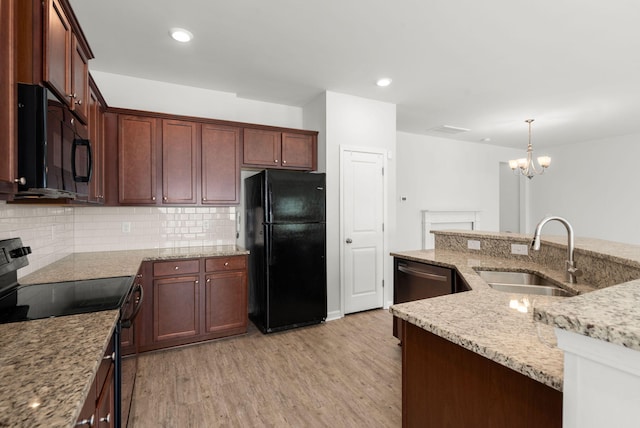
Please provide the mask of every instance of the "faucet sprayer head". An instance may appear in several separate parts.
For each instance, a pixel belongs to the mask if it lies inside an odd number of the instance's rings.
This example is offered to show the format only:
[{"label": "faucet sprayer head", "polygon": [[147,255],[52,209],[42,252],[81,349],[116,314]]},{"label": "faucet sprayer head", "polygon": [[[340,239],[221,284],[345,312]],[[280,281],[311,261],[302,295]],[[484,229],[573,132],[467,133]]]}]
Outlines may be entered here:
[{"label": "faucet sprayer head", "polygon": [[540,237],[539,235],[535,235],[531,243],[531,248],[532,250],[539,251],[540,249]]}]

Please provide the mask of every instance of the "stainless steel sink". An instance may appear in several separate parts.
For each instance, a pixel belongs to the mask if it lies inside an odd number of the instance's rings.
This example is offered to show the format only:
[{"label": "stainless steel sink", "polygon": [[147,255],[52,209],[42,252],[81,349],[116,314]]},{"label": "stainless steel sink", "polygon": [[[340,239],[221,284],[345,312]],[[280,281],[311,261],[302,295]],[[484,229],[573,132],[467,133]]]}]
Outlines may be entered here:
[{"label": "stainless steel sink", "polygon": [[497,271],[477,270],[476,272],[493,288],[499,291],[514,293],[544,295],[566,297],[574,295],[557,286],[555,282],[534,273],[525,272]]}]

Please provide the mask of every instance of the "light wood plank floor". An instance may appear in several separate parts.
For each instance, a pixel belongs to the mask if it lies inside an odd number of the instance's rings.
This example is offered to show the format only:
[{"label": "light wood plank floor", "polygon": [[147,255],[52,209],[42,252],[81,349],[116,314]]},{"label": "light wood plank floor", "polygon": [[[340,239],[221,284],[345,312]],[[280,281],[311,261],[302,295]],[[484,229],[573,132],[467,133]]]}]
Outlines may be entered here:
[{"label": "light wood plank floor", "polygon": [[401,349],[391,334],[392,316],[385,310],[375,310],[351,315],[323,324],[263,336],[251,323],[247,335],[203,344],[140,355],[132,413],[133,428],[163,427],[399,427],[401,423]]}]

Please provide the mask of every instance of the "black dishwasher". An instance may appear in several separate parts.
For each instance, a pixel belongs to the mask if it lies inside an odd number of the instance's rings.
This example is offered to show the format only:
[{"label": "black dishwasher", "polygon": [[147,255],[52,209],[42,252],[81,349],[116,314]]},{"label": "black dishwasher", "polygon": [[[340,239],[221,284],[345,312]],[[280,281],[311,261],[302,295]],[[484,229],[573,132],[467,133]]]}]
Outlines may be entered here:
[{"label": "black dishwasher", "polygon": [[[406,260],[407,259],[394,258],[394,304],[402,303],[429,298],[445,295],[468,290],[469,288],[460,277],[455,270],[451,269],[419,262]],[[393,334],[396,338],[401,339],[401,320],[394,316],[393,330]]]}]

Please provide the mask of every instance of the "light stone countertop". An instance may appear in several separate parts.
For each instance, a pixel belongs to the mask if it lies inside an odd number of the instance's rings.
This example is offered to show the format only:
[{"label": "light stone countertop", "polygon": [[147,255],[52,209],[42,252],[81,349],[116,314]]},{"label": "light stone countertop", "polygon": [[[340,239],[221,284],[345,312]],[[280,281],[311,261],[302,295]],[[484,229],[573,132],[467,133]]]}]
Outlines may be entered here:
[{"label": "light stone countertop", "polygon": [[[582,283],[577,285],[566,284],[563,272],[549,268],[543,262],[546,256],[540,257],[536,263],[532,257],[504,256],[505,249],[498,241],[522,243],[530,242],[530,237],[524,235],[475,231],[436,231],[436,237],[444,237],[440,243],[454,246],[456,250],[422,250],[392,253],[393,256],[457,269],[473,291],[391,306],[391,311],[394,315],[558,390],[562,390],[563,374],[563,352],[556,347],[553,326],[633,349],[640,350],[640,264],[640,246],[586,238],[576,238],[576,253],[594,257],[580,267],[602,272],[612,278],[626,278],[623,282],[594,286]],[[576,291],[581,295],[565,298],[505,293],[494,290],[475,273],[474,266],[498,270],[514,270],[538,272],[561,284],[566,289]],[[494,240],[487,243],[487,251],[503,255],[498,257],[466,250],[461,246],[467,238]],[[511,300],[528,298],[530,310],[524,314],[509,308]],[[566,249],[566,237],[543,237],[543,244],[560,249]]]},{"label": "light stone countertop", "polygon": [[[73,427],[81,409],[118,320],[118,310],[98,312],[0,325],[0,427],[24,428],[45,427]],[[18,280],[20,284],[29,284],[135,275],[142,261],[238,255],[248,254],[247,250],[234,246],[213,246],[164,249],[78,253],[72,254]]]},{"label": "light stone countertop", "polygon": [[[390,309],[392,314],[463,347],[560,391],[563,384],[563,352],[555,346],[555,336],[552,327],[533,321],[532,307],[567,298],[514,294],[493,290],[472,268],[479,267],[498,269],[514,269],[537,271],[558,281],[563,281],[563,273],[546,270],[534,263],[524,262],[447,250],[418,250],[402,252],[392,252],[391,256],[457,269],[472,290],[460,293],[394,305]],[[524,306],[526,298],[530,306],[528,311],[523,313],[509,306],[514,299]]]}]

